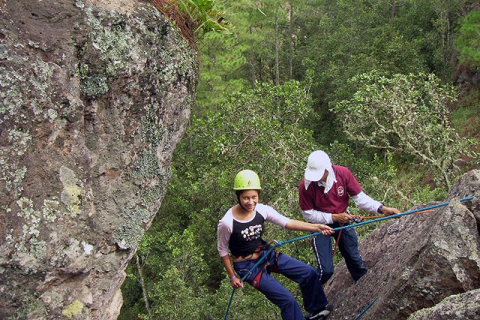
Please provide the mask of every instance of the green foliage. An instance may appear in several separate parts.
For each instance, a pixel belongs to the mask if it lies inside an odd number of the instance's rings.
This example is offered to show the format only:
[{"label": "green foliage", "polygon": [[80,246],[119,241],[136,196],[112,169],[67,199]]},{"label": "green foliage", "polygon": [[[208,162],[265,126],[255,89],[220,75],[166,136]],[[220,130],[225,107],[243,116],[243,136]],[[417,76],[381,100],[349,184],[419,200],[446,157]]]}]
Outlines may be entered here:
[{"label": "green foliage", "polygon": [[[291,218],[301,219],[297,187],[302,177],[308,154],[315,149],[327,150],[335,164],[349,167],[361,183],[365,193],[405,212],[414,205],[446,199],[447,187],[437,183],[444,171],[447,185],[461,173],[455,166],[467,143],[458,137],[450,125],[450,115],[447,111],[455,97],[454,88],[440,84],[453,82],[457,56],[453,46],[457,30],[459,34],[456,46],[464,58],[475,48],[475,20],[469,16],[459,24],[459,18],[470,10],[471,1],[401,0],[356,1],[338,0],[312,1],[235,0],[199,1],[181,0],[176,4],[190,19],[198,22],[197,37],[201,62],[201,78],[197,93],[198,108],[194,110],[191,125],[175,152],[172,167],[172,181],[159,213],[138,251],[153,319],[219,319],[223,317],[231,294],[231,288],[216,249],[216,230],[218,221],[236,201],[232,190],[235,173],[246,168],[258,171],[263,187],[260,199]],[[260,293],[248,286],[236,292],[229,319],[280,319],[279,311]],[[128,277],[123,289],[125,302],[120,319],[148,319],[136,265],[128,266]],[[478,127],[478,90],[473,90],[456,108],[453,119],[455,128]],[[312,265],[317,263],[307,240],[280,248],[284,252]],[[266,240],[284,240],[302,236],[299,232],[289,232],[270,224],[265,235]],[[298,288],[292,281],[277,277],[302,302]],[[378,226],[373,224],[356,229],[362,239]],[[279,57],[280,85],[274,86],[276,53]],[[290,57],[292,61],[294,81],[288,81]],[[468,136],[478,135],[478,130],[468,129],[460,132]],[[354,214],[367,215],[353,204],[350,208]],[[226,20],[231,34],[223,34]]]},{"label": "green foliage", "polygon": [[441,1],[431,0],[406,0],[393,2],[388,0],[372,1],[347,1],[333,0],[312,3],[307,2],[304,8],[305,12],[297,15],[297,43],[295,49],[298,68],[298,77],[303,77],[309,68],[314,73],[312,94],[320,119],[319,130],[314,132],[320,144],[329,144],[332,136],[347,143],[348,138],[344,138],[339,130],[337,115],[329,111],[332,106],[345,99],[350,99],[357,89],[348,79],[363,73],[371,72],[376,70],[384,74],[434,73],[446,81],[453,81],[457,57],[453,45],[456,22],[469,7],[464,0]]},{"label": "green foliage", "polygon": [[[195,28],[193,31],[196,37],[200,37],[209,32],[216,32],[229,33],[230,31],[224,19],[224,12],[218,9],[213,0],[167,0],[170,6],[176,8],[178,12],[188,17],[189,21],[193,22]],[[165,10],[166,11],[170,10],[169,9],[168,5]]]},{"label": "green foliage", "polygon": [[[435,74],[446,81],[453,81],[453,77],[457,60],[457,55],[453,47],[457,22],[469,9],[469,1],[461,0],[438,1],[436,0],[405,0],[396,2],[400,4],[396,11],[395,28],[404,35],[407,40],[416,43],[418,49],[417,53],[419,58],[428,69],[424,70],[417,70]],[[400,73],[409,73],[413,70],[406,70]]]},{"label": "green foliage", "polygon": [[313,80],[312,95],[316,102],[318,112],[321,117],[321,131],[315,132],[321,145],[331,143],[331,137],[341,138],[342,134],[336,122],[336,115],[329,111],[329,107],[337,102],[350,97],[357,89],[346,81],[359,74],[373,70],[396,73],[407,72],[416,72],[426,70],[425,64],[420,53],[422,43],[417,39],[410,39],[407,35],[403,34],[397,25],[391,26],[390,2],[380,1],[375,3],[367,2],[327,1],[316,7],[310,9],[308,14],[299,16],[305,26],[299,32],[299,41],[296,52],[304,68],[313,70],[314,76]]},{"label": "green foliage", "polygon": [[459,29],[459,36],[455,41],[455,45],[456,49],[460,52],[460,59],[461,61],[470,63],[473,66],[480,66],[480,12],[476,11],[471,13],[461,20],[461,25]]},{"label": "green foliage", "polygon": [[462,102],[460,106],[453,111],[452,118],[452,124],[461,135],[464,136],[480,138],[480,117],[478,116],[480,113],[480,88],[472,88],[470,91],[460,97]]},{"label": "green foliage", "polygon": [[[233,191],[233,178],[238,171],[249,168],[258,172],[262,181],[261,201],[274,207],[285,215],[295,219],[301,219],[298,203],[298,185],[302,178],[307,157],[310,152],[321,147],[316,145],[309,127],[314,116],[310,98],[305,88],[298,82],[292,81],[280,86],[261,84],[255,89],[235,93],[227,97],[219,110],[205,112],[203,117],[194,117],[192,125],[176,151],[173,163],[173,179],[158,216],[139,249],[152,313],[154,319],[179,318],[187,311],[191,319],[219,319],[226,310],[231,291],[226,274],[216,249],[216,229],[218,221],[236,201]],[[390,156],[383,158],[379,156],[370,161],[358,158],[347,145],[335,142],[324,149],[331,154],[334,163],[349,166],[362,183],[367,193],[383,201],[388,198],[389,204],[394,205],[396,193],[388,182],[395,178],[397,172]],[[248,286],[238,292],[231,310],[231,319],[279,319],[279,311],[260,293]],[[146,315],[134,268],[129,270],[130,276],[124,288],[131,294],[136,294],[136,299],[127,300],[124,314],[132,315],[133,311]],[[281,251],[312,265],[317,265],[308,240],[283,247]],[[299,232],[286,231],[269,223],[264,239],[282,241],[306,235]],[[282,277],[278,278],[301,302],[301,295],[296,284]],[[360,237],[366,235],[372,227],[359,230]]]},{"label": "green foliage", "polygon": [[248,81],[239,77],[235,77],[235,74],[245,65],[246,61],[244,54],[246,49],[244,45],[240,45],[237,34],[226,35],[215,33],[208,33],[198,45],[202,53],[201,58],[201,80],[198,87],[197,94],[197,101],[199,109],[193,111],[198,114],[205,110],[215,110],[221,107],[221,103],[225,98],[225,92],[236,92],[244,90],[247,86]]},{"label": "green foliage", "polygon": [[394,152],[407,155],[436,174],[436,179],[442,180],[449,189],[453,178],[458,174],[457,163],[462,156],[469,153],[473,140],[461,139],[450,125],[447,106],[456,99],[454,88],[443,85],[433,74],[405,75],[398,74],[388,78],[377,73],[369,73],[354,77],[351,81],[359,89],[350,100],[344,100],[335,106],[334,111],[341,116],[345,132],[351,140],[356,141],[369,148]]},{"label": "green foliage", "polygon": [[[314,149],[311,140],[311,131],[304,128],[314,116],[309,103],[309,97],[305,90],[295,82],[290,82],[280,86],[273,86],[266,84],[260,84],[258,88],[233,94],[221,105],[223,109],[207,113],[204,117],[195,117],[184,145],[180,147],[185,155],[181,169],[177,168],[178,176],[191,175],[191,179],[196,182],[190,189],[206,191],[213,197],[219,192],[218,187],[230,193],[231,185],[234,175],[242,169],[249,168],[259,172],[261,180],[267,186],[265,193],[280,186],[289,188],[288,181],[276,180],[285,172],[291,172],[298,175],[297,162],[298,153],[304,153]],[[200,199],[199,208],[205,203],[211,203],[205,195]],[[200,164],[194,159],[203,159]]]}]

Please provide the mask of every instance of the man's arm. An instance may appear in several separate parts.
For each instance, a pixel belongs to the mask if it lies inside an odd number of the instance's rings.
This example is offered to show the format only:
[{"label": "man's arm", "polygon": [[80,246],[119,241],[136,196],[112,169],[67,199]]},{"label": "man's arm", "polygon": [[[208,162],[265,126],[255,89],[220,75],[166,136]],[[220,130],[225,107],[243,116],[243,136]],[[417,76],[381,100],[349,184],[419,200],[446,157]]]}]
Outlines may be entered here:
[{"label": "man's arm", "polygon": [[396,214],[400,214],[399,210],[395,208],[383,206],[383,204],[373,199],[362,191],[357,195],[352,197],[352,198],[357,205],[362,209],[369,212],[374,213],[378,213],[387,215],[387,216]]},{"label": "man's arm", "polygon": [[328,213],[311,209],[312,210],[308,210],[302,211],[304,219],[309,222],[312,223],[328,224],[332,224],[333,222],[331,213]]},{"label": "man's arm", "polygon": [[375,200],[362,191],[358,194],[352,197],[352,198],[357,205],[362,209],[371,213],[378,213],[379,207],[380,209],[382,205],[383,204],[378,201]]}]

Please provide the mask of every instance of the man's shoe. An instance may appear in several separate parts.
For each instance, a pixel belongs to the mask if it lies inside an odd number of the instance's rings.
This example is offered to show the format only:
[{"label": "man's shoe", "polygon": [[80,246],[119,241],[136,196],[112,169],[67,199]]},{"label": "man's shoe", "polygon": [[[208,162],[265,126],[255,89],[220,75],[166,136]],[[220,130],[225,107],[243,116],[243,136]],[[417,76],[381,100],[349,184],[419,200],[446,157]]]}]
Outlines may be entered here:
[{"label": "man's shoe", "polygon": [[314,313],[307,312],[307,314],[305,317],[306,320],[322,320],[327,318],[333,309],[330,305],[327,305],[319,311],[318,311]]}]

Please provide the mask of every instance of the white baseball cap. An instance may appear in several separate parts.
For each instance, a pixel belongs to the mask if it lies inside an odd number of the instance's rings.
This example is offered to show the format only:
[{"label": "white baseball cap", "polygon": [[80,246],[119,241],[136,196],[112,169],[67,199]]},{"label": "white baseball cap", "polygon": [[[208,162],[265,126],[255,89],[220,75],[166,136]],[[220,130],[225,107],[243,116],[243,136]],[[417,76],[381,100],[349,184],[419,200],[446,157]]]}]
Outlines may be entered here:
[{"label": "white baseball cap", "polygon": [[314,152],[309,155],[307,165],[304,176],[306,180],[317,181],[321,180],[326,170],[332,166],[331,161],[328,155],[322,150],[319,150]]}]

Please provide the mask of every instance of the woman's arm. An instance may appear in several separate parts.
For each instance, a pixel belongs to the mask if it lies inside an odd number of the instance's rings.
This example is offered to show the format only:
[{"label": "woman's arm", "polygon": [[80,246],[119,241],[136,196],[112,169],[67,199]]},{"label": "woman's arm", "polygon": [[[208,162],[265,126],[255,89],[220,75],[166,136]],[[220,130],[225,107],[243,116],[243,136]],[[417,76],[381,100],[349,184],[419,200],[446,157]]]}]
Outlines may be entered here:
[{"label": "woman's arm", "polygon": [[303,231],[308,231],[316,233],[322,232],[324,236],[325,235],[330,235],[334,233],[333,229],[330,227],[326,225],[322,224],[313,224],[297,220],[292,220],[286,224],[286,228],[290,230]]},{"label": "woman's arm", "polygon": [[226,270],[232,286],[235,289],[239,288],[244,286],[243,283],[239,277],[237,277],[235,273],[231,263],[230,256],[228,255],[221,257],[221,258]]}]

